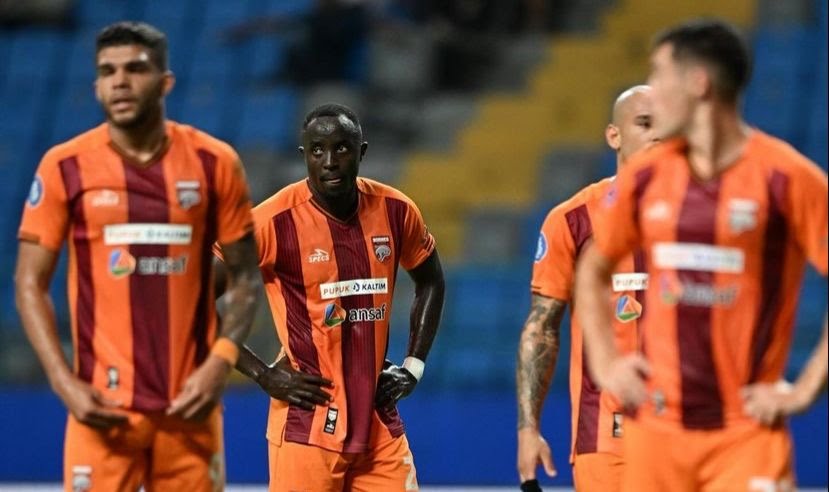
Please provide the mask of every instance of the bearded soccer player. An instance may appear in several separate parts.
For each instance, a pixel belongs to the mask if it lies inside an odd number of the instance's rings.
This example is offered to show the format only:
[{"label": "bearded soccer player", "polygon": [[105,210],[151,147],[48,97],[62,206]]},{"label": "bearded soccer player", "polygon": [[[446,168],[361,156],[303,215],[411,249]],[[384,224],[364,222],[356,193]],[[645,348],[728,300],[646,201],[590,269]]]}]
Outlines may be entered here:
[{"label": "bearded soccer player", "polygon": [[[97,35],[95,92],[106,116],[105,123],[49,150],[40,163],[23,213],[16,276],[17,305],[28,336],[54,390],[69,410],[64,451],[64,486],[67,491],[133,491],[141,488],[160,491],[210,491],[224,488],[222,417],[219,402],[228,375],[251,326],[259,283],[248,192],[239,158],[229,145],[191,127],[165,120],[163,101],[175,82],[167,66],[166,36],[147,24],[123,22],[106,27]],[[64,239],[69,245],[68,291],[74,347],[74,372],[63,357],[48,289]],[[218,332],[212,290],[211,246],[218,240],[227,261],[229,295],[235,300],[226,314],[222,331]]]},{"label": "bearded soccer player", "polygon": [[[827,273],[827,175],[786,143],[749,126],[739,116],[739,99],[749,78],[750,65],[747,47],[731,25],[715,20],[698,20],[673,27],[657,37],[652,55],[650,77],[655,135],[666,141],[632,158],[603,199],[603,211],[597,215],[593,246],[584,254],[577,275],[578,318],[582,323],[591,373],[599,387],[613,394],[636,415],[626,420],[624,491],[793,490],[792,446],[784,417],[807,408],[821,393],[827,374],[826,324],[816,350],[792,386],[781,380],[790,348],[797,297],[807,259],[824,277]],[[611,316],[607,308],[613,269],[623,257],[638,249],[644,251],[649,282],[646,294],[647,313],[640,323],[643,334],[643,353],[624,355],[612,344]]]},{"label": "bearded soccer player", "polygon": [[[551,382],[558,355],[560,325],[566,306],[571,303],[576,261],[592,237],[592,217],[602,197],[614,180],[611,176],[587,187],[552,210],[544,221],[539,237],[532,278],[532,307],[521,336],[516,377],[518,402],[518,471],[524,490],[540,490],[536,478],[536,467],[541,463],[548,475],[554,476],[556,472],[549,446],[540,434],[540,418],[543,402]],[[584,370],[582,331],[574,319],[571,324],[570,388],[572,411],[571,461],[576,488],[580,491],[618,491],[624,464],[621,439],[623,434],[623,410],[613,398],[599,389]],[[622,93],[615,102],[611,122],[606,129],[606,141],[616,152],[618,170],[630,155],[653,142],[649,97],[650,87],[636,86]],[[621,352],[635,351],[637,347],[637,320],[642,312],[642,293],[647,282],[641,255],[629,255],[613,272],[614,340]]]},{"label": "bearded soccer player", "polygon": [[[307,165],[308,178],[285,187],[254,209],[255,234],[259,249],[259,264],[283,353],[275,364],[268,366],[245,347],[236,367],[260,385],[272,397],[267,431],[271,491],[410,491],[418,489],[413,459],[395,403],[412,392],[423,374],[426,358],[438,328],[444,295],[443,275],[434,240],[414,203],[400,191],[375,181],[358,177],[359,165],[367,149],[357,115],[344,106],[332,104],[316,108],[304,118],[301,152]],[[399,367],[386,361],[389,325],[396,274],[401,265],[415,282],[415,297],[411,310],[408,355]]]}]

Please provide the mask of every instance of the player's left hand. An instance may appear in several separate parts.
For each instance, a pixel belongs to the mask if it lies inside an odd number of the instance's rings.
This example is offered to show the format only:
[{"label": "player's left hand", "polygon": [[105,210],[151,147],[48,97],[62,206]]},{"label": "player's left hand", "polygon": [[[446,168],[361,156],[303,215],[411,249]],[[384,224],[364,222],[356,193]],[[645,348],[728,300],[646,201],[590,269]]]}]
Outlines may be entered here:
[{"label": "player's left hand", "polygon": [[190,376],[185,383],[181,391],[171,404],[166,411],[167,415],[175,415],[187,420],[199,421],[205,419],[219,402],[226,384],[227,378],[232,368],[226,360],[211,354]]},{"label": "player's left hand", "polygon": [[418,381],[413,374],[405,368],[394,365],[390,361],[386,361],[383,369],[379,376],[375,398],[375,406],[378,408],[384,408],[392,406],[398,401],[412,393]]},{"label": "player's left hand", "polygon": [[803,411],[806,406],[795,387],[786,381],[782,380],[775,383],[757,383],[742,388],[740,393],[743,400],[743,410],[745,414],[753,418],[762,424],[770,426],[777,424],[781,418]]}]

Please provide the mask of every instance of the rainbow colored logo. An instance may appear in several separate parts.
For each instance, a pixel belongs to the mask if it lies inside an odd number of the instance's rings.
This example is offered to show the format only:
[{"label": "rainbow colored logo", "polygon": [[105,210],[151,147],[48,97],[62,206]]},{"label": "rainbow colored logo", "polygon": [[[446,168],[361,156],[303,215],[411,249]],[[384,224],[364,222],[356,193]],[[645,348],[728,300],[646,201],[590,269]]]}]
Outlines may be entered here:
[{"label": "rainbow colored logo", "polygon": [[122,248],[118,248],[111,252],[109,258],[109,271],[114,277],[119,278],[132,274],[135,270],[136,264],[136,260],[128,251]]},{"label": "rainbow colored logo", "polygon": [[331,303],[326,306],[325,311],[324,324],[328,327],[334,327],[341,324],[346,318],[346,311],[335,303]]},{"label": "rainbow colored logo", "polygon": [[641,315],[642,311],[642,306],[636,299],[629,295],[623,295],[617,300],[615,312],[615,315],[618,320],[625,323],[638,319]]}]

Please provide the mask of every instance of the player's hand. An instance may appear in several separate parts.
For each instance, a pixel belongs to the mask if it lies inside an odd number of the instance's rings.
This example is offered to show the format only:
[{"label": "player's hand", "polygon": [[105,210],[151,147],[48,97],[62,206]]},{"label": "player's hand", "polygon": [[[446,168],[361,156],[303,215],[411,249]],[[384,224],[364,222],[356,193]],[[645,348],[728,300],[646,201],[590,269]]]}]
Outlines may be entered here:
[{"label": "player's hand", "polygon": [[304,373],[293,368],[288,357],[284,357],[268,367],[257,380],[261,388],[273,398],[295,405],[307,410],[314,410],[316,405],[327,405],[332,399],[332,395],[321,388],[333,388],[333,382],[319,376]]},{"label": "player's hand", "polygon": [[757,383],[742,388],[740,393],[743,400],[743,412],[764,425],[771,426],[777,424],[783,417],[802,412],[808,406],[807,399],[802,397],[792,384],[782,380],[775,383]]},{"label": "player's hand", "polygon": [[412,393],[418,381],[413,374],[405,368],[397,366],[386,359],[383,369],[378,378],[377,388],[375,396],[375,404],[376,408],[384,408],[392,406],[398,401]]},{"label": "player's hand", "polygon": [[186,420],[199,421],[205,419],[219,402],[225,387],[228,376],[232,368],[226,360],[210,353],[207,358],[187,379],[181,391],[172,402],[166,411],[167,415],[178,416]]},{"label": "player's hand", "polygon": [[106,429],[114,426],[126,424],[128,419],[127,413],[116,410],[123,406],[121,402],[107,398],[98,390],[75,376],[71,374],[57,387],[57,393],[71,414],[81,423],[99,429]]},{"label": "player's hand", "polygon": [[635,409],[645,401],[648,397],[645,381],[650,373],[650,366],[641,354],[630,354],[618,357],[606,364],[603,371],[597,374],[597,384],[603,389],[608,391],[615,396],[626,409]]},{"label": "player's hand", "polygon": [[558,474],[554,464],[550,448],[546,440],[542,437],[537,429],[530,427],[526,427],[518,430],[518,448],[517,467],[522,484],[536,479],[536,468],[539,464],[543,466],[547,476],[554,477]]}]

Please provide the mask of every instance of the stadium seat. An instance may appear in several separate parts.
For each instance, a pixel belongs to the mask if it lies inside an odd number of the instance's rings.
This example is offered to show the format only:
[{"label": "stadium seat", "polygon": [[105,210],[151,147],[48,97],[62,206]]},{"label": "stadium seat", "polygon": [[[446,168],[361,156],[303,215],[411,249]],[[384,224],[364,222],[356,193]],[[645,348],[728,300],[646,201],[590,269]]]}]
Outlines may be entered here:
[{"label": "stadium seat", "polygon": [[295,146],[297,130],[295,126],[299,104],[298,97],[294,90],[286,87],[278,87],[273,89],[257,91],[248,95],[244,99],[237,143],[242,147],[266,149],[276,151],[286,151]]}]

